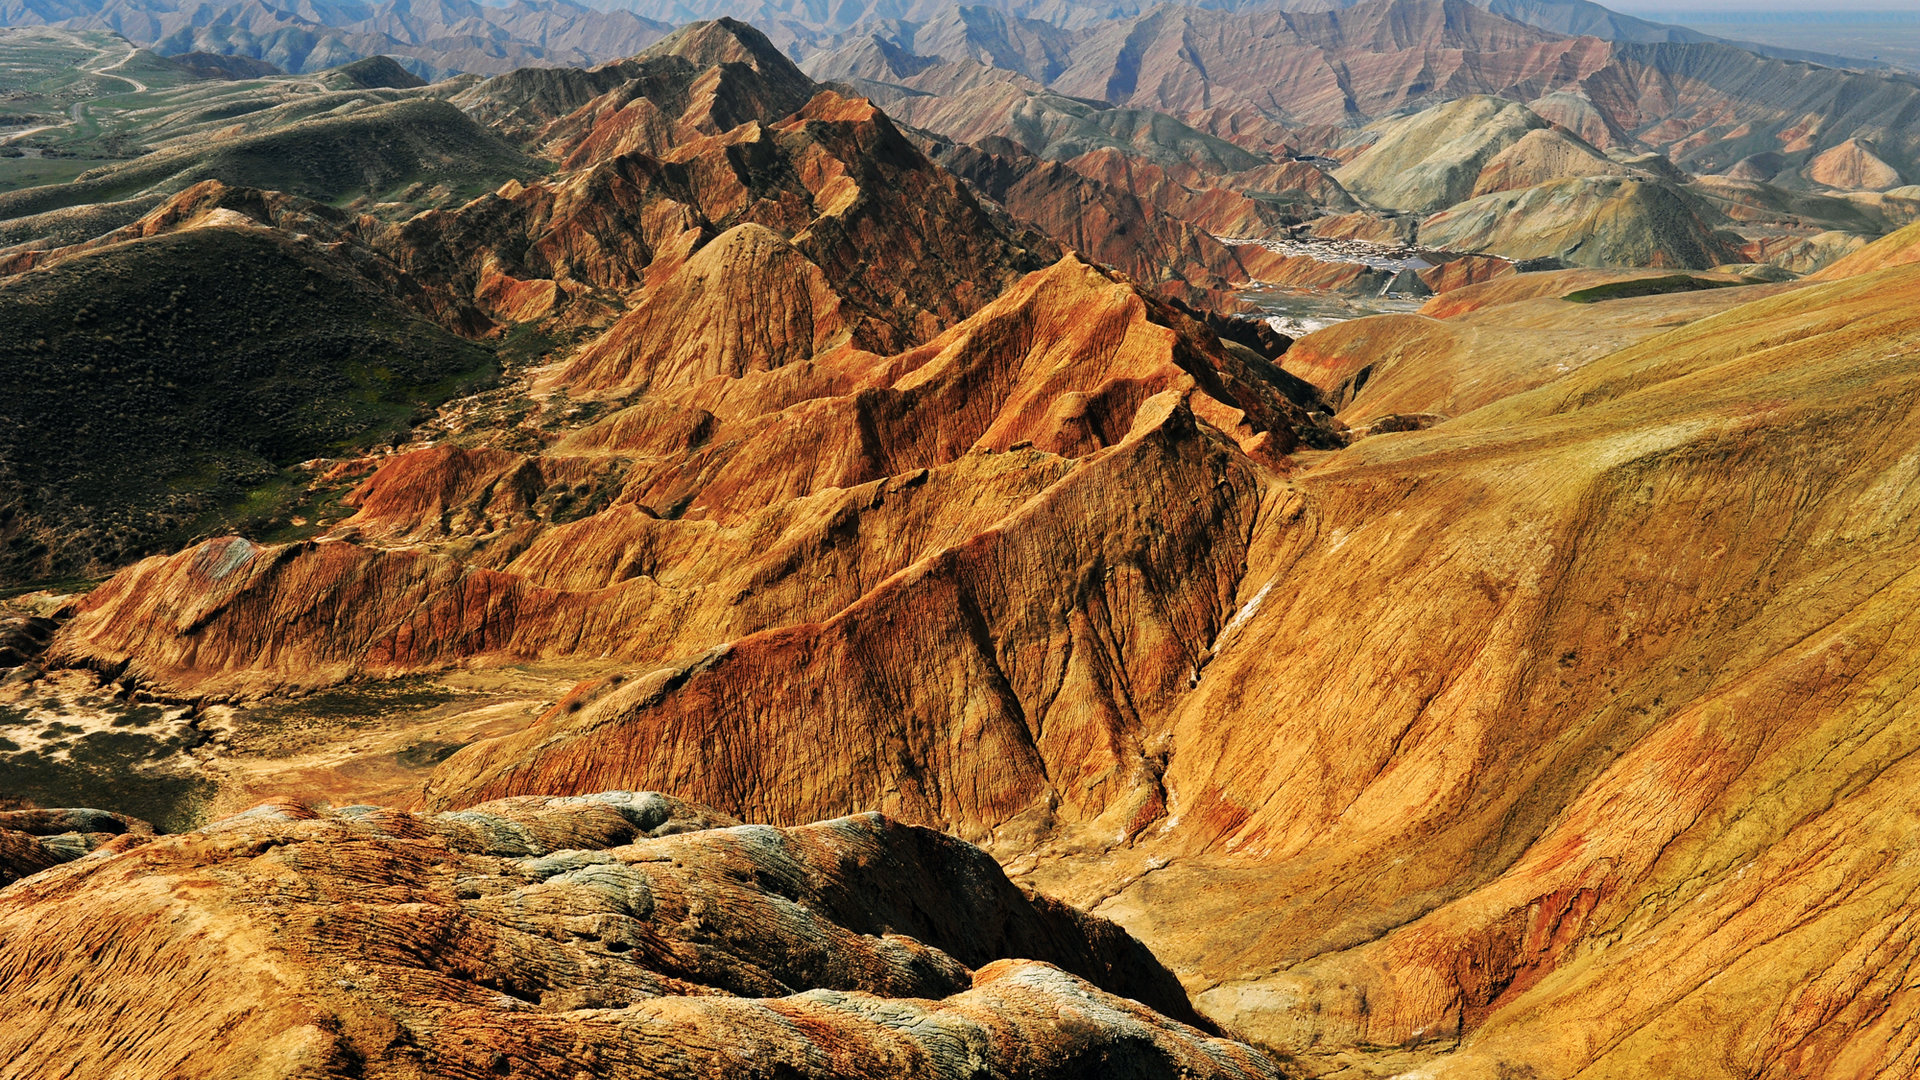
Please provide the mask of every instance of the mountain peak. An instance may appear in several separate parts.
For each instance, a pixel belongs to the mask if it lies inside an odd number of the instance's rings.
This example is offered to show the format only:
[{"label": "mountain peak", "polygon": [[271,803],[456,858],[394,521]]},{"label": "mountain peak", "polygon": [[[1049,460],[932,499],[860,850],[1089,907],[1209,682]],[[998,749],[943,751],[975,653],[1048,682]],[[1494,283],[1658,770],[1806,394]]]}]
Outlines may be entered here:
[{"label": "mountain peak", "polygon": [[684,58],[699,69],[729,63],[742,63],[761,71],[789,70],[799,77],[799,69],[763,33],[751,25],[729,17],[687,24],[641,52],[637,58],[644,59],[670,55]]}]

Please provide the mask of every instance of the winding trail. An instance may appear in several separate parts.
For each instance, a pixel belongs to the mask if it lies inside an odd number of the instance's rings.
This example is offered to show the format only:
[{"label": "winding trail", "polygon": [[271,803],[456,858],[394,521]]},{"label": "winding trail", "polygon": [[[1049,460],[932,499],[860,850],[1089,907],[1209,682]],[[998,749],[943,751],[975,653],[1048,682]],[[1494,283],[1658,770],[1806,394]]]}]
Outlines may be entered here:
[{"label": "winding trail", "polygon": [[[138,47],[130,44],[128,52],[115,63],[106,67],[86,69],[93,75],[107,75],[126,65],[138,52]],[[126,75],[115,74],[108,76],[123,81],[133,86],[134,92],[141,93],[147,92],[149,88],[145,83]]]},{"label": "winding trail", "polygon": [[54,129],[65,125],[43,125],[41,126],[0,134],[0,145],[43,131]]},{"label": "winding trail", "polygon": [[[128,43],[128,51],[112,63],[101,66],[82,66],[81,70],[87,74],[112,78],[128,83],[136,94],[147,92],[150,88],[146,83],[127,75],[114,73],[132,60],[139,50],[138,46]],[[0,134],[0,144],[6,144],[40,132],[57,129],[68,124],[49,124]],[[74,103],[69,110],[70,125],[77,125],[84,122],[84,112],[87,102]],[[91,63],[98,65],[107,58],[109,50],[99,49]]]}]

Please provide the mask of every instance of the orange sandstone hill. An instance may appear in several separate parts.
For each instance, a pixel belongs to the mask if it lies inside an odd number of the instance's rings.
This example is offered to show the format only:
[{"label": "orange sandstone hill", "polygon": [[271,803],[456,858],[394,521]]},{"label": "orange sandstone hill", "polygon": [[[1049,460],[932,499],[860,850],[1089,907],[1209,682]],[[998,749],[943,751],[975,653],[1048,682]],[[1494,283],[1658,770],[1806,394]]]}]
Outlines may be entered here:
[{"label": "orange sandstone hill", "polygon": [[[122,231],[22,254],[11,288],[143,245],[271,236],[452,341],[490,343],[502,385],[427,407],[409,435],[303,464],[299,483],[330,515],[299,535],[224,535],[136,561],[88,592],[22,598],[0,695],[0,764],[30,782],[169,723],[168,761],[197,791],[166,809],[200,820],[279,796],[264,808],[155,837],[99,784],[99,811],[0,816],[0,1044],[21,1075],[111,1068],[210,1075],[778,1075],[1887,1078],[1920,1070],[1912,964],[1917,549],[1920,528],[1920,272],[1911,228],[1836,262],[1812,282],[1599,267],[1466,281],[1419,312],[1354,320],[1288,344],[1160,299],[1155,289],[1016,223],[1023,187],[1036,219],[1082,193],[1121,226],[1209,198],[1195,176],[948,147],[935,153],[1007,200],[990,206],[869,102],[812,86],[752,29],[721,21],[594,73],[521,72],[460,90],[468,115],[553,169],[391,224],[252,189],[207,183],[175,194]],[[1473,184],[1587,156],[1571,137],[1515,153],[1467,145]],[[1510,112],[1514,147],[1544,128]],[[1204,212],[1259,216],[1217,195]]]}]

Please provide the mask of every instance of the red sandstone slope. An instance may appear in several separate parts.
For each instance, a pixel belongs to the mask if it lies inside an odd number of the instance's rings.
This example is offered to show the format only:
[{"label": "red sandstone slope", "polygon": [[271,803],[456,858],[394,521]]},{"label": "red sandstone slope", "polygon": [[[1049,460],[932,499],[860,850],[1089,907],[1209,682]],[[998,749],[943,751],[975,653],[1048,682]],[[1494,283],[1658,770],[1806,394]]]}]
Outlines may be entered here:
[{"label": "red sandstone slope", "polygon": [[1067,247],[1119,269],[1143,284],[1211,306],[1233,308],[1232,286],[1252,279],[1234,251],[1183,215],[1162,213],[1160,208],[1129,191],[1059,163],[1041,161],[1010,142],[995,137],[975,146],[937,144],[931,149],[941,164],[1019,219],[1030,223]]},{"label": "red sandstone slope", "polygon": [[[485,299],[538,287],[557,309],[571,297],[593,295],[621,307],[635,293],[664,279],[695,249],[736,224],[757,223],[781,234],[818,266],[853,310],[856,332],[871,348],[896,349],[924,340],[993,297],[1015,274],[1057,256],[1051,249],[1033,253],[999,230],[953,177],[931,165],[877,109],[826,90],[791,116],[750,120],[722,134],[687,134],[659,154],[605,145],[552,181],[512,187],[451,212],[421,215],[395,229],[380,242],[415,276],[433,287]],[[522,320],[550,314],[547,309],[498,312]]]},{"label": "red sandstone slope", "polygon": [[[1291,505],[1273,523],[1272,576],[1252,568],[1240,594],[1249,614],[1173,722],[1166,841],[1120,858],[1083,896],[1124,891],[1106,906],[1164,954],[1210,971],[1201,1006],[1278,1046],[1423,1043],[1467,1033],[1463,1049],[1428,1066],[1429,1075],[1481,1075],[1530,1067],[1542,1075],[1901,1075],[1915,1048],[1855,1015],[1907,1016],[1908,1004],[1887,972],[1905,966],[1904,902],[1910,874],[1880,842],[1837,839],[1912,819],[1911,795],[1897,769],[1915,735],[1902,710],[1915,658],[1905,569],[1912,546],[1912,402],[1915,274],[1908,268],[1769,298],[1590,362],[1577,373],[1421,433],[1369,439],[1297,479]],[[1278,653],[1296,670],[1341,676],[1296,678],[1273,668]],[[1844,415],[1862,441],[1825,434]],[[1149,855],[1172,865],[1136,878]],[[1241,943],[1233,954],[1216,951],[1214,935]]]}]

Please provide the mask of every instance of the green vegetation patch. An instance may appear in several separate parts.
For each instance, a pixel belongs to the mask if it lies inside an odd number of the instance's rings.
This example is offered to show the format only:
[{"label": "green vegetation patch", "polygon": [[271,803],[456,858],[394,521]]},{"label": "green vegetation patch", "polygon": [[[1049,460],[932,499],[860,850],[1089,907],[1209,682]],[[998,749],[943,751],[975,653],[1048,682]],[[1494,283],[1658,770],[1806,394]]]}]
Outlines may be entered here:
[{"label": "green vegetation patch", "polygon": [[[276,757],[291,756],[335,743],[365,729],[391,727],[399,720],[425,714],[462,696],[422,675],[395,679],[357,682],[334,686],[309,695],[244,709],[234,716],[228,738],[232,752]],[[456,745],[427,741],[401,752],[423,758],[446,757]]]},{"label": "green vegetation patch", "polygon": [[46,185],[63,184],[89,170],[99,167],[105,163],[96,159],[56,157],[23,156],[19,157],[0,157],[0,192]]},{"label": "green vegetation patch", "polygon": [[[266,129],[185,148],[167,150],[84,172],[68,182],[0,193],[0,220],[88,204],[127,199],[145,193],[172,193],[209,178],[234,186],[283,191],[327,203],[400,200],[416,189],[422,197],[437,189],[446,202],[471,198],[513,178],[528,179],[545,173],[548,167],[505,144],[446,101],[414,97],[376,103],[351,95],[313,95],[313,101],[271,110],[259,119]],[[348,110],[344,115],[300,116],[305,108]],[[138,139],[138,129],[116,129],[116,139]]]},{"label": "green vegetation patch", "polygon": [[1660,277],[1646,278],[1610,283],[1572,292],[1562,298],[1568,302],[1586,304],[1639,297],[1707,290],[1735,286],[1743,282],[1721,281],[1680,274]]},{"label": "green vegetation patch", "polygon": [[0,809],[27,806],[50,808],[83,806],[123,813],[149,821],[164,831],[176,831],[197,825],[214,785],[201,774],[188,752],[206,737],[177,710],[148,703],[112,703],[99,712],[68,713],[58,700],[50,696],[18,706],[0,706]]},{"label": "green vegetation patch", "polygon": [[0,397],[0,584],[95,573],[243,520],[285,514],[307,494],[284,469],[309,458],[346,454],[402,433],[442,402],[492,382],[498,370],[493,352],[432,324],[315,247],[260,228],[194,229],[115,245],[21,275],[0,292],[0,377],[10,389]]}]

